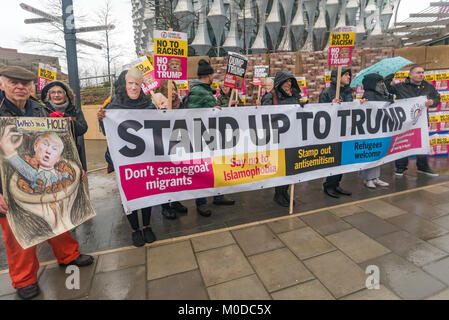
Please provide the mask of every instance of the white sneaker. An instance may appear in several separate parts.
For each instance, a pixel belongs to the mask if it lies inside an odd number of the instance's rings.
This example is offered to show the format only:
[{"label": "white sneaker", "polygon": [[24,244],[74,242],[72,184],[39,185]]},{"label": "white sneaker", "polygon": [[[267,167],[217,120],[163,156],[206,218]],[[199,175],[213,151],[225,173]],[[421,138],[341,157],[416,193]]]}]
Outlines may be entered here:
[{"label": "white sneaker", "polygon": [[376,183],[375,185],[374,180],[365,180],[364,183],[366,187],[374,189],[376,188]]},{"label": "white sneaker", "polygon": [[382,187],[388,187],[389,185],[389,183],[383,181],[377,178],[373,180],[374,184]]}]

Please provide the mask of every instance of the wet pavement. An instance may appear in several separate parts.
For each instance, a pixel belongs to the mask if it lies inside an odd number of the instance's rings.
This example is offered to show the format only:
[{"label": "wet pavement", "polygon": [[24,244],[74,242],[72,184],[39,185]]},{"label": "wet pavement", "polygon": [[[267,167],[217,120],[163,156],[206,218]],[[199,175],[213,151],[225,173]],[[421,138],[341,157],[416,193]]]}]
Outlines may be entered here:
[{"label": "wet pavement", "polygon": [[[288,209],[279,207],[273,200],[273,190],[269,189],[228,195],[236,200],[236,205],[228,207],[215,206],[209,202],[213,213],[209,219],[196,214],[194,200],[183,201],[190,211],[174,220],[167,220],[161,217],[159,205],[153,209],[151,225],[159,241],[141,248],[131,247],[131,229],[121,207],[114,174],[107,175],[104,169],[88,174],[90,194],[97,216],[73,231],[82,252],[96,254],[95,265],[81,269],[81,290],[66,290],[64,284],[67,277],[63,269],[54,264],[54,257],[48,244],[38,245],[38,257],[42,264],[39,281],[43,293],[37,299],[338,299],[404,299],[449,298],[449,161],[447,157],[430,158],[431,167],[440,172],[440,177],[428,177],[416,172],[414,160],[410,160],[409,169],[404,177],[394,177],[392,164],[383,165],[381,178],[390,183],[390,187],[373,190],[365,188],[356,173],[344,174],[342,187],[353,192],[351,197],[331,198],[322,193],[322,179],[296,185],[294,215],[288,216]],[[104,167],[105,141],[88,141],[89,170]],[[381,286],[379,290],[367,290],[365,268],[371,265],[379,266]],[[17,299],[6,271],[0,273],[0,299]],[[0,246],[0,270],[8,268],[2,242]]]}]

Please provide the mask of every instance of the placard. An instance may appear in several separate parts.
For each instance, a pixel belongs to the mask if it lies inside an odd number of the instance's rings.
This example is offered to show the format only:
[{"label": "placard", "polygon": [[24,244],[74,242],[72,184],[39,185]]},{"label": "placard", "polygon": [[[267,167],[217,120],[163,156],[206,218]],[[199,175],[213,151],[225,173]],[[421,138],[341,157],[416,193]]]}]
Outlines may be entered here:
[{"label": "placard", "polygon": [[157,79],[176,80],[187,80],[187,62],[188,50],[187,33],[168,31],[154,30],[154,46],[155,50],[154,54],[156,77]]}]

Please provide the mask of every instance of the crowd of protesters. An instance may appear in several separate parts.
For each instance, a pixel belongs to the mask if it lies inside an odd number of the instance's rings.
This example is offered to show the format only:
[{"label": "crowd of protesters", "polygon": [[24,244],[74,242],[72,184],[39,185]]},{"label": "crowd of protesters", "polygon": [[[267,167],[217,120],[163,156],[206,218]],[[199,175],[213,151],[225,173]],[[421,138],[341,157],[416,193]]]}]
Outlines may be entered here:
[{"label": "crowd of protesters", "polygon": [[[87,170],[83,137],[88,127],[81,108],[77,107],[73,93],[69,85],[61,81],[53,81],[46,85],[41,92],[41,105],[33,92],[36,75],[20,67],[12,66],[0,69],[0,116],[23,117],[69,117],[83,169]],[[114,85],[116,91],[99,110],[97,116],[104,134],[102,122],[108,110],[115,109],[159,109],[168,108],[170,98],[173,109],[186,108],[214,108],[221,109],[230,105],[242,106],[244,102],[238,97],[231,101],[231,89],[222,85],[217,99],[211,87],[214,77],[214,70],[206,60],[201,59],[198,64],[197,80],[192,81],[189,93],[181,100],[175,85],[170,91],[168,86],[173,85],[171,81],[164,81],[151,98],[145,95],[141,88],[143,80],[141,72],[136,69],[123,70]],[[6,218],[8,208],[2,194],[0,194],[0,223],[3,233],[12,284],[21,298],[30,299],[38,295],[40,291],[37,281],[39,263],[36,257],[36,246],[23,250],[16,240]],[[367,101],[383,101],[393,103],[393,95],[400,99],[422,96],[427,96],[426,107],[437,106],[440,102],[439,94],[432,85],[424,80],[424,69],[419,66],[413,66],[406,81],[402,83],[392,85],[392,76],[384,78],[376,74],[367,74],[363,80],[364,96],[360,101],[362,105]],[[296,105],[300,108],[305,106],[301,99],[301,91],[293,74],[287,71],[278,71],[273,80],[267,82],[264,95],[257,101],[257,105]],[[67,232],[49,240],[58,262],[61,266],[74,265],[81,267],[93,264],[93,256],[81,254],[78,249],[78,242]],[[353,101],[354,93],[351,87],[352,71],[348,68],[342,68],[339,95],[337,99],[337,69],[332,70],[330,87],[322,90],[318,102],[336,104]],[[139,225],[138,210],[126,215],[132,230],[131,237],[133,245],[139,247],[157,240],[150,225],[152,207],[140,209],[142,217],[142,226]],[[350,196],[351,192],[343,189],[340,185],[342,174],[325,178],[322,189],[329,197],[338,198],[342,195]],[[360,171],[359,175],[367,188],[388,187],[388,183],[381,180],[381,168],[377,167]],[[188,210],[184,205],[177,201],[162,205],[162,215],[167,219],[176,219],[178,214],[186,214]],[[275,187],[274,201],[282,207],[288,207],[290,198],[288,185]],[[427,156],[418,154],[417,161],[418,172],[432,176],[439,175],[429,167]],[[195,202],[198,215],[209,217],[213,213],[207,206],[207,198],[198,198]],[[213,204],[231,206],[236,202],[226,195],[213,196]],[[408,158],[396,160],[395,175],[402,176],[407,169]],[[108,173],[114,171],[113,162],[107,149],[105,156],[108,165]],[[172,96],[168,96],[171,90]]]}]

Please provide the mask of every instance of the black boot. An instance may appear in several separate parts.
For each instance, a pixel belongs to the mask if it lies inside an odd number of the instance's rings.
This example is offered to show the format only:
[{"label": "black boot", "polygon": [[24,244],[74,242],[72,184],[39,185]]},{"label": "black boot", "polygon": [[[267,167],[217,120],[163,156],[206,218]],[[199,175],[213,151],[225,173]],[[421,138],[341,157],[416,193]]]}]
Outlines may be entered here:
[{"label": "black boot", "polygon": [[335,189],[337,193],[348,196],[351,196],[352,194],[352,193],[343,189],[339,186],[338,185]]},{"label": "black boot", "polygon": [[188,211],[187,207],[186,207],[179,202],[180,201],[176,201],[171,203],[171,208],[178,212],[179,213],[187,213]]},{"label": "black boot", "polygon": [[140,247],[144,245],[145,244],[145,240],[143,236],[143,234],[141,230],[137,230],[132,233],[132,237],[133,245],[137,247]]},{"label": "black boot", "polygon": [[339,198],[340,196],[335,189],[336,188],[332,188],[328,187],[330,188],[324,188],[324,192],[329,196],[335,198]]},{"label": "black boot", "polygon": [[173,208],[169,207],[163,207],[161,212],[164,217],[171,220],[176,219],[176,212]]},{"label": "black boot", "polygon": [[152,227],[147,227],[143,229],[143,233],[144,239],[146,243],[151,243],[155,241],[156,239],[156,238],[151,228]]},{"label": "black boot", "polygon": [[280,205],[280,206],[285,207],[289,207],[289,201],[284,197],[283,193],[275,193],[274,197],[274,201]]},{"label": "black boot", "polygon": [[23,299],[26,300],[32,299],[40,294],[40,289],[37,282],[35,283],[19,289],[17,291],[18,296]]},{"label": "black boot", "polygon": [[214,199],[213,204],[218,205],[233,205],[235,204],[235,200],[233,200],[227,197],[228,196],[224,196],[219,200],[215,200]]},{"label": "black boot", "polygon": [[206,205],[202,205],[198,207],[197,208],[197,213],[201,215],[202,216],[207,217],[211,216],[211,210],[207,209]]},{"label": "black boot", "polygon": [[67,264],[58,264],[61,266],[75,265],[79,267],[82,267],[90,265],[94,262],[94,260],[93,256],[82,254],[81,253],[79,257]]}]

